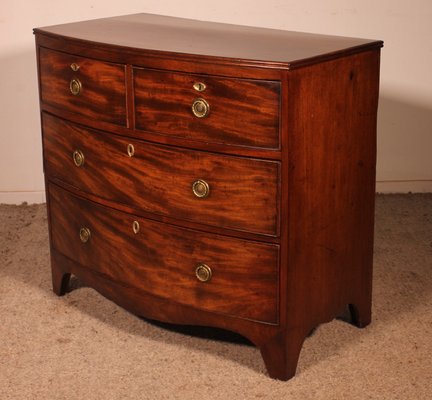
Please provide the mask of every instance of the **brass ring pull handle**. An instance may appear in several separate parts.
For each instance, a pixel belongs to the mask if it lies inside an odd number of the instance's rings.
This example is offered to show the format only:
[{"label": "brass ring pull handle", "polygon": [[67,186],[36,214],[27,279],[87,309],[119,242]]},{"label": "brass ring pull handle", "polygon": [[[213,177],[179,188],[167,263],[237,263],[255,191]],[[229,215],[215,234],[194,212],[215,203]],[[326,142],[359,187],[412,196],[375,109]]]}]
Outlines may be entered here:
[{"label": "brass ring pull handle", "polygon": [[78,64],[74,63],[73,62],[70,66],[73,71],[75,72],[79,70],[80,66]]},{"label": "brass ring pull handle", "polygon": [[210,190],[209,184],[205,181],[205,180],[199,179],[192,183],[192,190],[195,196],[199,198],[204,198],[208,197]]},{"label": "brass ring pull handle", "polygon": [[134,156],[135,150],[133,144],[128,144],[127,147],[127,153],[129,157],[133,157]]},{"label": "brass ring pull handle", "polygon": [[208,282],[211,280],[212,276],[212,271],[210,267],[208,265],[204,264],[199,264],[196,268],[195,270],[195,274],[197,278],[200,282]]},{"label": "brass ring pull handle", "polygon": [[82,85],[79,79],[72,79],[69,86],[71,93],[76,96],[79,95],[82,89]]},{"label": "brass ring pull handle", "polygon": [[81,167],[84,163],[85,157],[84,159],[84,155],[82,151],[78,149],[73,152],[73,159],[74,163],[77,167]]},{"label": "brass ring pull handle", "polygon": [[90,229],[86,227],[82,227],[79,232],[79,236],[82,243],[87,243],[90,238],[91,234]]},{"label": "brass ring pull handle", "polygon": [[140,226],[138,221],[133,221],[132,228],[132,229],[134,233],[134,234],[138,234],[140,230]]},{"label": "brass ring pull handle", "polygon": [[195,99],[192,105],[192,111],[195,116],[199,118],[203,118],[207,116],[208,115],[210,111],[210,107],[207,101],[202,98],[198,98],[196,99]]}]

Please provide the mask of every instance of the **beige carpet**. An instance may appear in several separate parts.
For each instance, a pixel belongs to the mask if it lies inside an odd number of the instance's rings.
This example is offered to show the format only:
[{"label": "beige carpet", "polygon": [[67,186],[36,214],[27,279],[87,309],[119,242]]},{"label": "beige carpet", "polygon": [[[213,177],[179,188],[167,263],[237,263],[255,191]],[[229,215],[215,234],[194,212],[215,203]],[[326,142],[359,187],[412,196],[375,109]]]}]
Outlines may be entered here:
[{"label": "beige carpet", "polygon": [[267,376],[258,350],[250,345],[190,336],[160,327],[135,317],[104,298],[92,289],[83,287],[75,280],[76,289],[60,299],[51,292],[46,211],[44,205],[0,206],[0,399],[104,399],[224,399],[394,399],[415,400],[432,398],[432,194],[378,196],[377,204],[373,323],[363,331],[337,320],[321,326],[304,344],[296,377],[288,382],[273,381]]}]

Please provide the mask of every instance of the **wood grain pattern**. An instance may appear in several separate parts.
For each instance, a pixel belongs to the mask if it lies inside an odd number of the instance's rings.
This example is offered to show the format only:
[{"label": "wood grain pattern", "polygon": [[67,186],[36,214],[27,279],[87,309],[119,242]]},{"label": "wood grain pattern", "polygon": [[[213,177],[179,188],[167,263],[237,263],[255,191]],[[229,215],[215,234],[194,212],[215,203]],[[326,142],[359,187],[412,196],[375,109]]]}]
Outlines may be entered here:
[{"label": "wood grain pattern", "polygon": [[213,57],[208,58],[190,54],[184,54],[146,51],[134,48],[125,49],[118,46],[101,43],[88,43],[88,41],[72,37],[66,37],[51,34],[40,29],[35,29],[35,33],[36,45],[47,48],[71,54],[79,54],[80,56],[108,61],[114,63],[131,65],[137,67],[150,68],[160,70],[174,71],[230,77],[237,77],[243,79],[279,80],[285,69],[273,68],[265,68],[257,67],[255,63],[245,62],[241,60],[235,59],[226,60]]},{"label": "wood grain pattern", "polygon": [[[136,128],[143,130],[208,142],[279,149],[279,134],[280,82],[272,81],[220,78],[204,75],[179,73],[170,71],[160,71],[148,69],[134,68],[135,114]],[[192,114],[191,105],[196,98],[203,98],[210,104],[210,111],[208,117],[198,118]],[[206,84],[206,89],[202,92],[198,92],[192,87],[197,81]]]},{"label": "wood grain pattern", "polygon": [[[278,258],[279,246],[207,234],[151,221],[103,207],[73,195],[50,183],[49,187],[51,222],[51,230],[54,248],[73,260],[127,286],[131,286],[160,297],[201,309],[248,319],[276,323],[278,316]],[[199,282],[195,276],[195,268],[200,263],[205,263],[212,269],[213,275],[210,281],[205,283]],[[82,243],[79,238],[80,227],[88,227],[92,233],[88,243]],[[132,224],[135,219],[140,223],[140,231],[136,235],[132,229]]]},{"label": "wood grain pattern", "polygon": [[[59,52],[44,48],[40,48],[39,54],[40,92],[41,100],[58,108],[64,108],[75,113],[82,114],[88,117],[120,125],[126,125],[126,98],[125,75],[125,66],[99,61]],[[73,95],[69,87],[71,79],[78,79],[82,84],[82,89],[80,95]],[[75,63],[80,67],[76,72],[71,69],[71,63]]]},{"label": "wood grain pattern", "polygon": [[285,287],[281,290],[287,294],[286,311],[286,333],[276,335],[260,348],[270,375],[282,379],[288,379],[294,375],[298,358],[304,339],[313,328],[342,314],[348,304],[352,312],[353,322],[362,328],[371,322],[372,268],[374,216],[376,151],[376,122],[378,98],[380,52],[375,50],[288,73],[289,99],[286,110],[290,122],[288,156],[289,185],[288,198],[288,267]]},{"label": "wood grain pattern", "polygon": [[[376,161],[376,133],[380,55],[378,50],[357,55],[341,60],[329,62],[292,73],[289,77],[290,90],[297,100],[291,100],[288,110],[291,127],[289,161],[290,184],[289,199],[289,229],[291,233],[289,241],[291,274],[288,283],[295,275],[298,292],[291,291],[289,314],[300,318],[299,304],[308,309],[308,322],[328,319],[347,304],[353,304],[360,310],[359,323],[365,325],[370,322]],[[321,280],[312,280],[313,276],[322,276]],[[320,97],[315,96],[320,89]],[[311,108],[315,114],[311,118]],[[307,247],[307,252],[300,250]],[[296,275],[300,269],[302,274]]]},{"label": "wood grain pattern", "polygon": [[[198,325],[218,327],[233,331],[243,335],[258,346],[274,336],[281,328],[277,325],[254,321],[204,310],[157,296],[132,286],[128,286],[110,279],[105,275],[82,265],[58,252],[55,248],[51,248],[51,264],[53,279],[58,278],[53,287],[61,288],[59,282],[69,281],[70,274],[78,276],[81,282],[97,291],[112,301],[137,315],[156,320],[179,324]],[[60,291],[58,295],[64,295],[66,291]],[[143,362],[145,362],[145,354],[143,354]]]},{"label": "wood grain pattern", "polygon": [[[144,316],[167,322],[216,326],[243,334],[259,347],[270,377],[285,380],[294,375],[304,339],[314,327],[341,315],[349,307],[353,323],[362,328],[371,322],[372,259],[376,146],[376,125],[381,41],[373,41],[250,28],[139,14],[34,30],[40,55],[41,81],[62,75],[51,65],[49,48],[87,58],[97,67],[127,65],[127,74],[122,73],[128,91],[121,90],[127,109],[116,123],[104,119],[107,114],[113,119],[111,105],[104,106],[96,92],[80,105],[61,100],[60,86],[51,93],[56,103],[41,99],[45,170],[48,190],[53,289],[58,295],[64,294],[71,273],[127,309]],[[209,118],[196,121],[189,110],[194,97],[204,97],[211,105]],[[214,279],[205,285],[195,280],[194,267],[202,261],[214,268]],[[198,200],[192,193],[191,185],[195,179],[205,179],[210,185],[210,197]],[[85,166],[76,169],[70,156],[77,147],[85,153]],[[80,225],[88,225],[93,232],[90,241],[83,245],[77,236]],[[207,91],[194,93],[192,85],[197,78],[208,85]],[[132,219],[141,222],[140,234],[132,234]],[[129,158],[125,150],[128,143],[135,145],[135,155]],[[92,107],[93,95],[98,114]]]},{"label": "wood grain pattern", "polygon": [[[180,219],[195,221],[207,225],[211,225],[269,235],[277,236],[279,231],[278,212],[279,162],[259,160],[172,148],[135,140],[131,140],[84,128],[67,122],[47,114],[43,114],[43,138],[45,157],[45,173],[51,177],[56,177],[82,190],[116,202],[132,205],[139,209]],[[203,199],[197,198],[192,191],[192,183],[198,179],[205,179],[210,186],[210,195]],[[72,154],[75,149],[81,149],[85,156],[85,165],[79,168],[75,166],[72,160]],[[129,143],[133,144],[136,154],[132,157],[127,156],[127,147]]]},{"label": "wood grain pattern", "polygon": [[196,59],[214,64],[217,63],[264,66],[270,68],[294,68],[346,55],[355,52],[364,51],[372,47],[382,47],[382,41],[314,34],[210,22],[141,13],[132,15],[120,16],[89,21],[85,21],[35,29],[35,33],[41,33],[107,45],[107,49],[123,47],[129,51],[138,50],[146,57],[161,56],[168,56],[180,59]]}]

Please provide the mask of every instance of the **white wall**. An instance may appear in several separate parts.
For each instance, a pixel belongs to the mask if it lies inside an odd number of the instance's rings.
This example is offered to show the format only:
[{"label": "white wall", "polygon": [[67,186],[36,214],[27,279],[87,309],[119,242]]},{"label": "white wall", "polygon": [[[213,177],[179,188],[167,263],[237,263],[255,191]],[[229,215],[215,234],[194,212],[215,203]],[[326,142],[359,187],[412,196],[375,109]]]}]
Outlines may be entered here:
[{"label": "white wall", "polygon": [[37,89],[36,66],[32,28],[74,21],[140,12],[146,12],[215,21],[292,30],[380,39],[385,41],[382,57],[380,107],[379,116],[377,191],[432,191],[432,23],[432,2],[428,0],[361,0],[282,0],[226,0],[199,2],[192,0],[147,0],[130,0],[121,2],[113,0],[77,0],[73,1],[51,0],[0,0],[0,203],[39,202],[44,201]]}]

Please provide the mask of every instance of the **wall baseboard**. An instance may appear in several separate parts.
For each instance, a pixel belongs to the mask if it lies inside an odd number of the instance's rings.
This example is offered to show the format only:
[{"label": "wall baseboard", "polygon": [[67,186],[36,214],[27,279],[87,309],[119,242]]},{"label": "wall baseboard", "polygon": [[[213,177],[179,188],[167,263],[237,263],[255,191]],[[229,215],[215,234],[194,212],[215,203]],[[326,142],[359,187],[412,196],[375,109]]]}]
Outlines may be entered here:
[{"label": "wall baseboard", "polygon": [[376,192],[379,193],[432,193],[432,180],[413,180],[409,181],[376,181]]},{"label": "wall baseboard", "polygon": [[[432,193],[432,180],[420,180],[416,181],[376,181],[376,193]],[[26,202],[29,204],[38,204],[47,202],[46,201],[45,191],[12,191],[8,192],[0,192],[0,204],[19,204]]]},{"label": "wall baseboard", "polygon": [[28,204],[36,204],[45,203],[46,201],[45,191],[41,190],[42,191],[20,191],[0,192],[0,204],[21,204],[26,201]]}]

